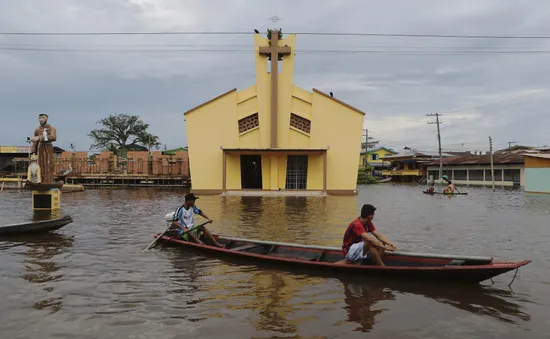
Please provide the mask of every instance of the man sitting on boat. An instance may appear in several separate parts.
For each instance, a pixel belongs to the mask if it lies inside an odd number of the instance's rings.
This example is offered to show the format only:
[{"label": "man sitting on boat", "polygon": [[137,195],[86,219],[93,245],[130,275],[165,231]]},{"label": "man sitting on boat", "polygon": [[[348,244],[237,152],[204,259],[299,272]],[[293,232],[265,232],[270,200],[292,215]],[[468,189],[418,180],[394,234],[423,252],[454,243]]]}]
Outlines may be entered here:
[{"label": "man sitting on boat", "polygon": [[194,202],[198,199],[193,193],[185,194],[185,201],[183,205],[178,208],[174,215],[174,219],[173,225],[178,227],[178,233],[182,236],[184,240],[189,241],[189,239],[194,242],[205,245],[199,238],[201,232],[207,236],[217,247],[224,247],[222,244],[218,243],[211,233],[207,230],[205,226],[194,227],[194,214],[197,214],[208,220],[209,223],[214,222],[206,216],[202,210],[198,209]]},{"label": "man sitting on boat", "polygon": [[382,260],[385,251],[394,251],[398,248],[384,236],[378,232],[372,222],[376,209],[373,205],[365,204],[362,207],[360,216],[349,224],[344,235],[342,249],[345,256],[344,263],[355,263],[360,264],[362,260],[371,257],[378,266],[385,266]]},{"label": "man sitting on boat", "polygon": [[455,189],[455,187],[453,183],[449,180],[447,176],[442,176],[442,179],[446,181],[448,185],[446,189],[444,189],[443,193],[454,193]]}]

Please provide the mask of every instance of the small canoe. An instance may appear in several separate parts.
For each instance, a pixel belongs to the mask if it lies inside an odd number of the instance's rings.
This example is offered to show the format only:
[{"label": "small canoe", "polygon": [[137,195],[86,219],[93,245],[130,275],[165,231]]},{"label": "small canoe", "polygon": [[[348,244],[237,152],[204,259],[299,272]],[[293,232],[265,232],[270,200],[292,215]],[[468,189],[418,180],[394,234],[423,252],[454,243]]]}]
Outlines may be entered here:
[{"label": "small canoe", "polygon": [[435,195],[451,195],[449,196],[456,195],[468,195],[468,192],[460,192],[449,193],[437,192],[433,192],[423,191],[424,194]]},{"label": "small canoe", "polygon": [[298,267],[302,269],[323,271],[332,274],[342,273],[346,275],[351,274],[358,276],[378,276],[405,279],[413,279],[470,283],[478,283],[528,264],[530,260],[512,262],[508,261],[493,261],[492,257],[459,256],[439,254],[408,253],[402,252],[387,252],[384,259],[386,266],[382,267],[375,265],[368,259],[359,264],[349,264],[340,262],[345,258],[340,248],[304,245],[225,237],[214,235],[218,242],[225,245],[225,249],[207,244],[207,239],[202,239],[205,245],[185,241],[174,231],[167,231],[157,242],[161,243],[205,251],[217,257],[226,256],[253,259],[257,262],[272,264],[279,264],[289,267]]},{"label": "small canoe", "polygon": [[65,216],[59,219],[47,220],[35,221],[31,222],[7,225],[0,227],[0,236],[17,235],[27,233],[38,233],[47,232],[59,229],[64,226],[68,224],[73,222],[72,216]]}]

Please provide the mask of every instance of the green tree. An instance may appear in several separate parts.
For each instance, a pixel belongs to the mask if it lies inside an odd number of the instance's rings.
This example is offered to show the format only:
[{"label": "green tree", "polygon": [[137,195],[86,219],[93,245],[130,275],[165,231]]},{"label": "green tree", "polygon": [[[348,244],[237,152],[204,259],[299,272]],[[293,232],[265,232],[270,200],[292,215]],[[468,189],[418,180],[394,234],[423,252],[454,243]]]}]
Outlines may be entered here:
[{"label": "green tree", "polygon": [[379,182],[378,178],[371,176],[371,173],[374,168],[371,166],[360,166],[358,170],[358,177],[357,184],[362,185],[371,184],[375,184],[379,183]]},{"label": "green tree", "polygon": [[[92,130],[88,135],[94,141],[89,149],[98,148],[102,150],[113,151],[119,150],[123,153],[118,155],[125,156],[127,150],[140,146],[148,148],[154,148],[158,150],[161,144],[158,137],[148,132],[149,125],[140,120],[138,116],[123,114],[111,115],[96,122],[102,125],[102,128]],[[120,152],[114,152],[118,154]]]}]

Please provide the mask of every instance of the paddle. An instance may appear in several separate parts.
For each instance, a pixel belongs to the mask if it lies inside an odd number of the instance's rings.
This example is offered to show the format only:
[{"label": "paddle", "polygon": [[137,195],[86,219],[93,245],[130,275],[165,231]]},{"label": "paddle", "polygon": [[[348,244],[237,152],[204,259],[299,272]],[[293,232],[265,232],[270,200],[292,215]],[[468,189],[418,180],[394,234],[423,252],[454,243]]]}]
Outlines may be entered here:
[{"label": "paddle", "polygon": [[[169,225],[160,235],[152,241],[143,252],[147,251],[151,246],[167,232],[172,226],[173,225]],[[207,221],[199,225],[197,225],[186,231],[185,233],[188,233],[192,231],[197,228],[207,224],[209,222]]]}]

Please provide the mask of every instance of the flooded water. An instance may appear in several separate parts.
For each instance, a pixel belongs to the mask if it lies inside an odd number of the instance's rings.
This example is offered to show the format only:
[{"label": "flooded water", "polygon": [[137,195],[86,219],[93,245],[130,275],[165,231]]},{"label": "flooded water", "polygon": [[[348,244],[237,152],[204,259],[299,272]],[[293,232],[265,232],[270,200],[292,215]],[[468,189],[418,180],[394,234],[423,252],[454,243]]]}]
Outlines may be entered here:
[{"label": "flooded water", "polygon": [[[420,338],[549,338],[547,326],[550,312],[550,195],[529,195],[519,190],[496,190],[469,187],[467,196],[445,197],[423,195],[419,186],[381,184],[361,188],[357,197],[236,197],[202,196],[196,203],[214,222],[208,228],[223,235],[308,244],[340,246],[345,226],[354,219],[363,203],[373,203],[378,209],[374,222],[377,228],[404,251],[440,252],[490,256],[508,260],[532,259],[532,263],[521,269],[511,288],[507,286],[514,275],[510,272],[480,286],[460,287],[434,283],[314,276],[225,261],[176,248],[157,247],[148,252],[141,252],[152,240],[152,235],[165,229],[164,215],[177,207],[184,192],[175,190],[147,189],[106,189],[64,194],[62,198],[62,213],[71,215],[75,222],[49,235],[0,240],[0,331],[5,338]],[[0,224],[32,220],[31,197],[28,191],[6,190],[0,193]]]}]

